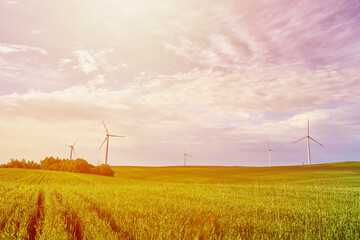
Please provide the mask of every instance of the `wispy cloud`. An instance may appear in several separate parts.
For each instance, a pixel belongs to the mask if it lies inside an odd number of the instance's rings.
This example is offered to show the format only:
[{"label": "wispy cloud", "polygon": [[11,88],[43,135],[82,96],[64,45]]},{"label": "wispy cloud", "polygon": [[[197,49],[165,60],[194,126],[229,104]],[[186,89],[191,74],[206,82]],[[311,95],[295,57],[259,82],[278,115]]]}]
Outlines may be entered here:
[{"label": "wispy cloud", "polygon": [[36,30],[31,30],[31,33],[34,34],[39,34],[44,32],[45,31],[47,30],[45,29],[34,29]]},{"label": "wispy cloud", "polygon": [[[188,15],[193,27],[197,28],[202,23],[201,19],[206,19],[208,23],[201,32],[183,31],[179,37],[164,44],[165,48],[205,66],[213,66],[228,69],[240,69],[244,67],[259,66],[266,66],[274,64],[283,64],[291,62],[302,62],[312,67],[334,64],[339,62],[352,64],[356,64],[356,59],[360,58],[358,43],[360,32],[356,26],[360,18],[359,14],[360,4],[355,1],[330,1],[327,8],[323,7],[323,1],[316,2],[304,1],[296,3],[292,1],[256,1],[246,4],[224,4],[218,3],[210,6],[208,11],[200,11],[194,16]],[[178,20],[177,24],[181,25],[185,22]]]},{"label": "wispy cloud", "polygon": [[33,51],[39,53],[43,55],[47,55],[47,51],[45,49],[34,47],[27,46],[14,44],[8,44],[0,43],[0,54],[7,54],[23,52],[29,51]]},{"label": "wispy cloud", "polygon": [[6,4],[11,5],[15,5],[19,3],[18,1],[12,0],[3,0]]}]

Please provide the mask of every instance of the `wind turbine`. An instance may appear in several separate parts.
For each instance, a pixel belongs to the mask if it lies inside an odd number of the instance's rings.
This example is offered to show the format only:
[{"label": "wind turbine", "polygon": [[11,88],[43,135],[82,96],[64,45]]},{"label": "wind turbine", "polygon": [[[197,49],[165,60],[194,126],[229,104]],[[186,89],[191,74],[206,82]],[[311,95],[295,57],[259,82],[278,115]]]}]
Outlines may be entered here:
[{"label": "wind turbine", "polygon": [[310,138],[309,131],[309,119],[308,121],[307,136],[304,137],[294,142],[293,143],[293,144],[306,138],[307,140],[307,144],[308,160],[308,165],[311,165],[310,148],[310,139],[315,142],[319,144],[319,145],[323,147],[323,145],[311,137]]},{"label": "wind turbine", "polygon": [[183,145],[184,153],[184,166],[186,166],[186,158],[187,156],[192,157],[191,155],[187,154],[184,146]]},{"label": "wind turbine", "polygon": [[72,160],[72,153],[74,153],[75,158],[76,156],[74,148],[75,145],[79,139],[80,138],[78,138],[73,145],[65,145],[69,147],[70,147],[71,150],[70,155],[70,160]]},{"label": "wind turbine", "polygon": [[100,163],[103,163],[103,161],[100,161],[98,158],[97,160],[97,166],[100,166]]},{"label": "wind turbine", "polygon": [[271,156],[272,148],[271,150],[270,146],[268,141],[268,148],[269,162],[269,167],[271,167]]},{"label": "wind turbine", "polygon": [[110,137],[126,137],[124,136],[114,135],[110,135],[108,129],[107,129],[105,124],[104,121],[102,121],[105,128],[106,132],[107,133],[104,141],[101,145],[99,149],[100,150],[102,146],[103,146],[106,141],[107,143],[106,148],[106,152],[105,165],[107,165],[108,154],[109,140]]}]

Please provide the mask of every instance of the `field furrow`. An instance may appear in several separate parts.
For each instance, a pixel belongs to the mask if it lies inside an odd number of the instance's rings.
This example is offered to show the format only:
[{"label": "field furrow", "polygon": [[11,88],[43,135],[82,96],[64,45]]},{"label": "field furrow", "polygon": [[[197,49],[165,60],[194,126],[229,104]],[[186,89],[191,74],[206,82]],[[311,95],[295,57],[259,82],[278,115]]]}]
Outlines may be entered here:
[{"label": "field furrow", "polygon": [[36,238],[37,235],[41,235],[42,229],[42,224],[44,217],[44,193],[41,189],[40,192],[38,194],[36,205],[36,207],[33,213],[31,214],[27,229],[28,238],[31,240],[37,239]]}]

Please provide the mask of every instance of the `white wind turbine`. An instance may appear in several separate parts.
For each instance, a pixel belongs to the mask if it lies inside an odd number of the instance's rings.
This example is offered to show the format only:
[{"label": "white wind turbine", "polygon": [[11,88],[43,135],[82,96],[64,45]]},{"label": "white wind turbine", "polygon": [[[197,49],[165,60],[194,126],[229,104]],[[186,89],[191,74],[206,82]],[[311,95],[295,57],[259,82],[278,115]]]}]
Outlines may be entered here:
[{"label": "white wind turbine", "polygon": [[294,142],[293,143],[293,144],[306,138],[307,140],[307,144],[308,160],[308,165],[311,165],[310,148],[310,139],[315,142],[319,144],[319,145],[323,147],[323,145],[311,137],[310,138],[309,131],[309,119],[308,121],[307,136],[304,137]]},{"label": "white wind turbine", "polygon": [[269,162],[269,167],[271,167],[271,152],[274,151],[270,148],[269,141],[268,144],[268,148]]},{"label": "white wind turbine", "polygon": [[69,147],[70,147],[71,150],[70,155],[70,160],[72,160],[72,153],[74,153],[75,158],[76,156],[74,148],[75,145],[79,139],[80,138],[78,138],[73,145],[65,145]]},{"label": "white wind turbine", "polygon": [[186,158],[187,156],[192,157],[191,155],[187,154],[184,146],[183,145],[184,153],[184,166],[186,166]]},{"label": "white wind turbine", "polygon": [[102,121],[105,128],[106,132],[107,133],[104,141],[101,145],[99,149],[100,150],[102,146],[103,146],[106,141],[107,143],[106,148],[106,152],[105,165],[107,165],[108,154],[109,140],[110,137],[126,137],[124,136],[114,135],[110,135],[108,129],[107,129],[105,124],[104,121]]}]

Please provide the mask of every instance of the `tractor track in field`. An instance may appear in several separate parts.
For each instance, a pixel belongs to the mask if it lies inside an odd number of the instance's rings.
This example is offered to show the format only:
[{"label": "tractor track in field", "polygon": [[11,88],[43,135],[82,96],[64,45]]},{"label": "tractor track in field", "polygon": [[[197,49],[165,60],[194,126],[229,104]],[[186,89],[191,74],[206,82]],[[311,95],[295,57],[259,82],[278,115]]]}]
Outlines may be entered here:
[{"label": "tractor track in field", "polygon": [[76,195],[77,195],[86,202],[90,204],[90,205],[89,209],[96,212],[99,218],[108,223],[113,231],[119,234],[120,234],[120,239],[131,239],[129,240],[135,239],[135,238],[131,236],[131,234],[127,231],[123,230],[122,228],[117,225],[115,220],[112,216],[110,212],[100,206],[100,204],[94,202],[85,196],[81,194],[77,193]]},{"label": "tractor track in field", "polygon": [[10,173],[11,172],[6,172],[8,173],[0,174],[0,177],[2,177],[6,175],[9,175]]},{"label": "tractor track in field", "polygon": [[38,176],[34,178],[28,183],[29,185],[33,183],[42,176],[40,175],[38,175]]},{"label": "tractor track in field", "polygon": [[29,240],[33,240],[37,237],[35,236],[42,231],[42,223],[44,219],[44,192],[41,190],[40,189],[38,196],[36,204],[36,210],[35,210],[30,218],[27,229]]},{"label": "tractor track in field", "polygon": [[84,238],[83,235],[83,228],[81,220],[79,217],[72,208],[71,208],[66,204],[64,204],[62,196],[59,192],[55,191],[54,190],[54,194],[58,202],[65,207],[65,210],[61,212],[65,220],[66,230],[70,236],[74,239],[78,240],[82,240]]},{"label": "tractor track in field", "polygon": [[39,180],[37,184],[42,184],[40,183],[44,180],[45,176],[44,174],[40,180]]}]

